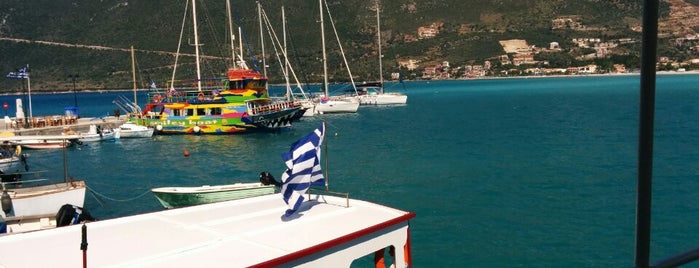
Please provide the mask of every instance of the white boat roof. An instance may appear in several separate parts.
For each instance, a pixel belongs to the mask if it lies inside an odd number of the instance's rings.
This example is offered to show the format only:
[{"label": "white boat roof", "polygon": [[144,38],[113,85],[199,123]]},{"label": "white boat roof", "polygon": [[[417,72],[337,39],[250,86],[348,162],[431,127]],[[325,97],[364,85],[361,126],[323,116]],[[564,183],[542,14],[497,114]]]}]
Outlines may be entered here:
[{"label": "white boat roof", "polygon": [[[401,249],[408,240],[408,222],[416,214],[364,201],[326,195],[312,195],[312,201],[304,202],[301,208],[289,218],[282,216],[287,208],[280,193],[263,196],[162,211],[87,223],[87,267],[266,267],[282,265],[300,266],[349,267],[353,259],[369,254],[388,245],[395,245]],[[82,267],[81,237],[81,224],[48,230],[0,236],[0,267]],[[397,252],[396,257],[403,257],[403,252]]]}]

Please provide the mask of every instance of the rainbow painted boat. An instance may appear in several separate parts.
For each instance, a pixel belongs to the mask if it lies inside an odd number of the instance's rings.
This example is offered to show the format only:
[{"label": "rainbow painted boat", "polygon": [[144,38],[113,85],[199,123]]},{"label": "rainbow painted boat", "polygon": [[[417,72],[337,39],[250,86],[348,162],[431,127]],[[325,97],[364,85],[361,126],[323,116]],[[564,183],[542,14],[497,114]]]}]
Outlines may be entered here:
[{"label": "rainbow painted boat", "polygon": [[[258,71],[249,68],[242,57],[242,50],[235,61],[234,66],[227,71],[225,78],[202,78],[199,61],[200,56],[195,7],[196,1],[191,0],[196,61],[196,79],[189,81],[179,82],[176,86],[174,81],[169,85],[169,89],[164,92],[156,90],[148,93],[148,100],[143,110],[135,103],[116,104],[130,112],[130,121],[139,125],[153,127],[160,134],[232,134],[259,131],[273,131],[290,126],[292,121],[301,117],[305,110],[300,103],[289,101],[274,101],[268,97],[267,85],[268,79]],[[229,18],[230,22],[230,8],[227,8]],[[235,43],[231,33],[231,44]],[[173,81],[176,68],[173,68]]]},{"label": "rainbow painted boat", "polygon": [[230,69],[226,78],[208,79],[202,81],[209,84],[199,90],[194,87],[185,87],[193,90],[175,90],[173,86],[167,93],[153,92],[148,93],[148,102],[142,112],[132,117],[131,121],[137,124],[154,127],[158,134],[232,134],[259,131],[273,131],[290,126],[293,121],[301,117],[304,111],[299,103],[291,101],[274,101],[269,98],[266,86],[268,79],[258,72],[248,69]]}]

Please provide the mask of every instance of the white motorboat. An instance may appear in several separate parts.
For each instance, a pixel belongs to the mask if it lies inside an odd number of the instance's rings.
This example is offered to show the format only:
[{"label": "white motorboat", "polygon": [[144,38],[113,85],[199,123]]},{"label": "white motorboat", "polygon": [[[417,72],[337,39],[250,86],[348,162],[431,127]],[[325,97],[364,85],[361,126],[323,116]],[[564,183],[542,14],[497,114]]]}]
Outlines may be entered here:
[{"label": "white motorboat", "polygon": [[[79,180],[54,183],[45,183],[41,180],[26,181],[11,183],[3,183],[2,202],[2,211],[0,211],[0,216],[5,222],[5,226],[0,225],[0,234],[6,233],[13,234],[54,228],[61,225],[57,223],[66,219],[57,219],[59,212],[64,205],[74,206],[82,209],[87,186],[84,182]],[[19,183],[23,184],[20,186],[13,186]]]},{"label": "white motorboat", "polygon": [[26,164],[26,155],[21,153],[21,146],[15,146],[15,151],[11,150],[11,146],[7,145],[3,145],[0,149],[0,176],[11,176],[18,173],[25,172],[28,170],[28,166]]},{"label": "white motorboat", "polygon": [[152,137],[155,129],[150,127],[139,125],[131,122],[127,122],[118,127],[116,131],[119,133],[119,138],[145,138]]},{"label": "white motorboat", "polygon": [[32,135],[28,136],[6,136],[0,137],[0,143],[4,145],[12,145],[14,146],[19,145],[26,149],[56,149],[65,148],[79,142],[80,136],[76,135]]},{"label": "white motorboat", "polygon": [[88,132],[82,133],[78,133],[78,140],[82,142],[93,142],[102,141],[113,140],[117,138],[116,133],[112,128],[105,129],[100,126],[96,125],[90,125]]}]

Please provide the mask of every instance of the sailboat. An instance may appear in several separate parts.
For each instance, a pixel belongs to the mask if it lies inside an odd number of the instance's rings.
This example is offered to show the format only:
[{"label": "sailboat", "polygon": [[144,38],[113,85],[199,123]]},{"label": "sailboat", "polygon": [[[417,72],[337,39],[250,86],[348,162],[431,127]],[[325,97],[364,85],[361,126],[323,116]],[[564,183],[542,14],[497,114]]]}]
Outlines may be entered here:
[{"label": "sailboat", "polygon": [[[324,95],[317,99],[317,102],[315,108],[317,113],[321,114],[332,113],[355,113],[359,106],[359,102],[354,98],[350,98],[339,96],[330,96],[328,88],[327,61],[327,57],[325,40],[324,19],[323,10],[324,0],[319,0],[320,8],[320,18],[323,61],[323,69],[324,73],[323,76],[324,80],[323,84],[324,90]],[[352,78],[350,73],[350,80]]]},{"label": "sailboat", "polygon": [[[191,0],[193,20],[197,78],[189,81],[194,85],[179,84],[178,88],[191,88],[179,90],[175,88],[174,75],[177,65],[176,61],[170,88],[166,92],[154,91],[148,93],[148,101],[141,113],[131,117],[130,121],[137,124],[154,127],[158,134],[227,134],[244,133],[258,131],[273,131],[289,127],[300,111],[301,106],[291,101],[285,102],[277,102],[269,98],[267,86],[268,78],[259,72],[248,67],[242,57],[242,44],[240,44],[240,53],[236,55],[233,45],[235,39],[231,33],[231,48],[233,56],[233,67],[228,70],[225,77],[202,79],[199,61],[199,42],[197,28],[196,1]],[[230,13],[230,3],[226,1],[230,31],[232,32]],[[202,87],[202,81],[208,82],[206,88]]]},{"label": "sailboat", "polygon": [[380,26],[380,10],[379,1],[377,0],[376,5],[377,31],[377,41],[379,60],[379,82],[367,82],[357,85],[358,91],[358,99],[361,105],[372,105],[395,104],[407,104],[407,95],[395,92],[388,93],[384,92],[383,72],[382,65],[381,35]]}]

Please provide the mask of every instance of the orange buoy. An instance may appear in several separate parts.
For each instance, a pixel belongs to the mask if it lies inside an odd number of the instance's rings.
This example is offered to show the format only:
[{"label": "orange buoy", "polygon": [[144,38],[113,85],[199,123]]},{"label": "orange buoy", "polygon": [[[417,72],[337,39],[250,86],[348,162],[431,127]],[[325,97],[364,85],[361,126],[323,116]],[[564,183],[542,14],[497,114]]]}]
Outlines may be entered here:
[{"label": "orange buoy", "polygon": [[186,148],[184,151],[184,156],[187,157],[191,154],[189,152]]}]

